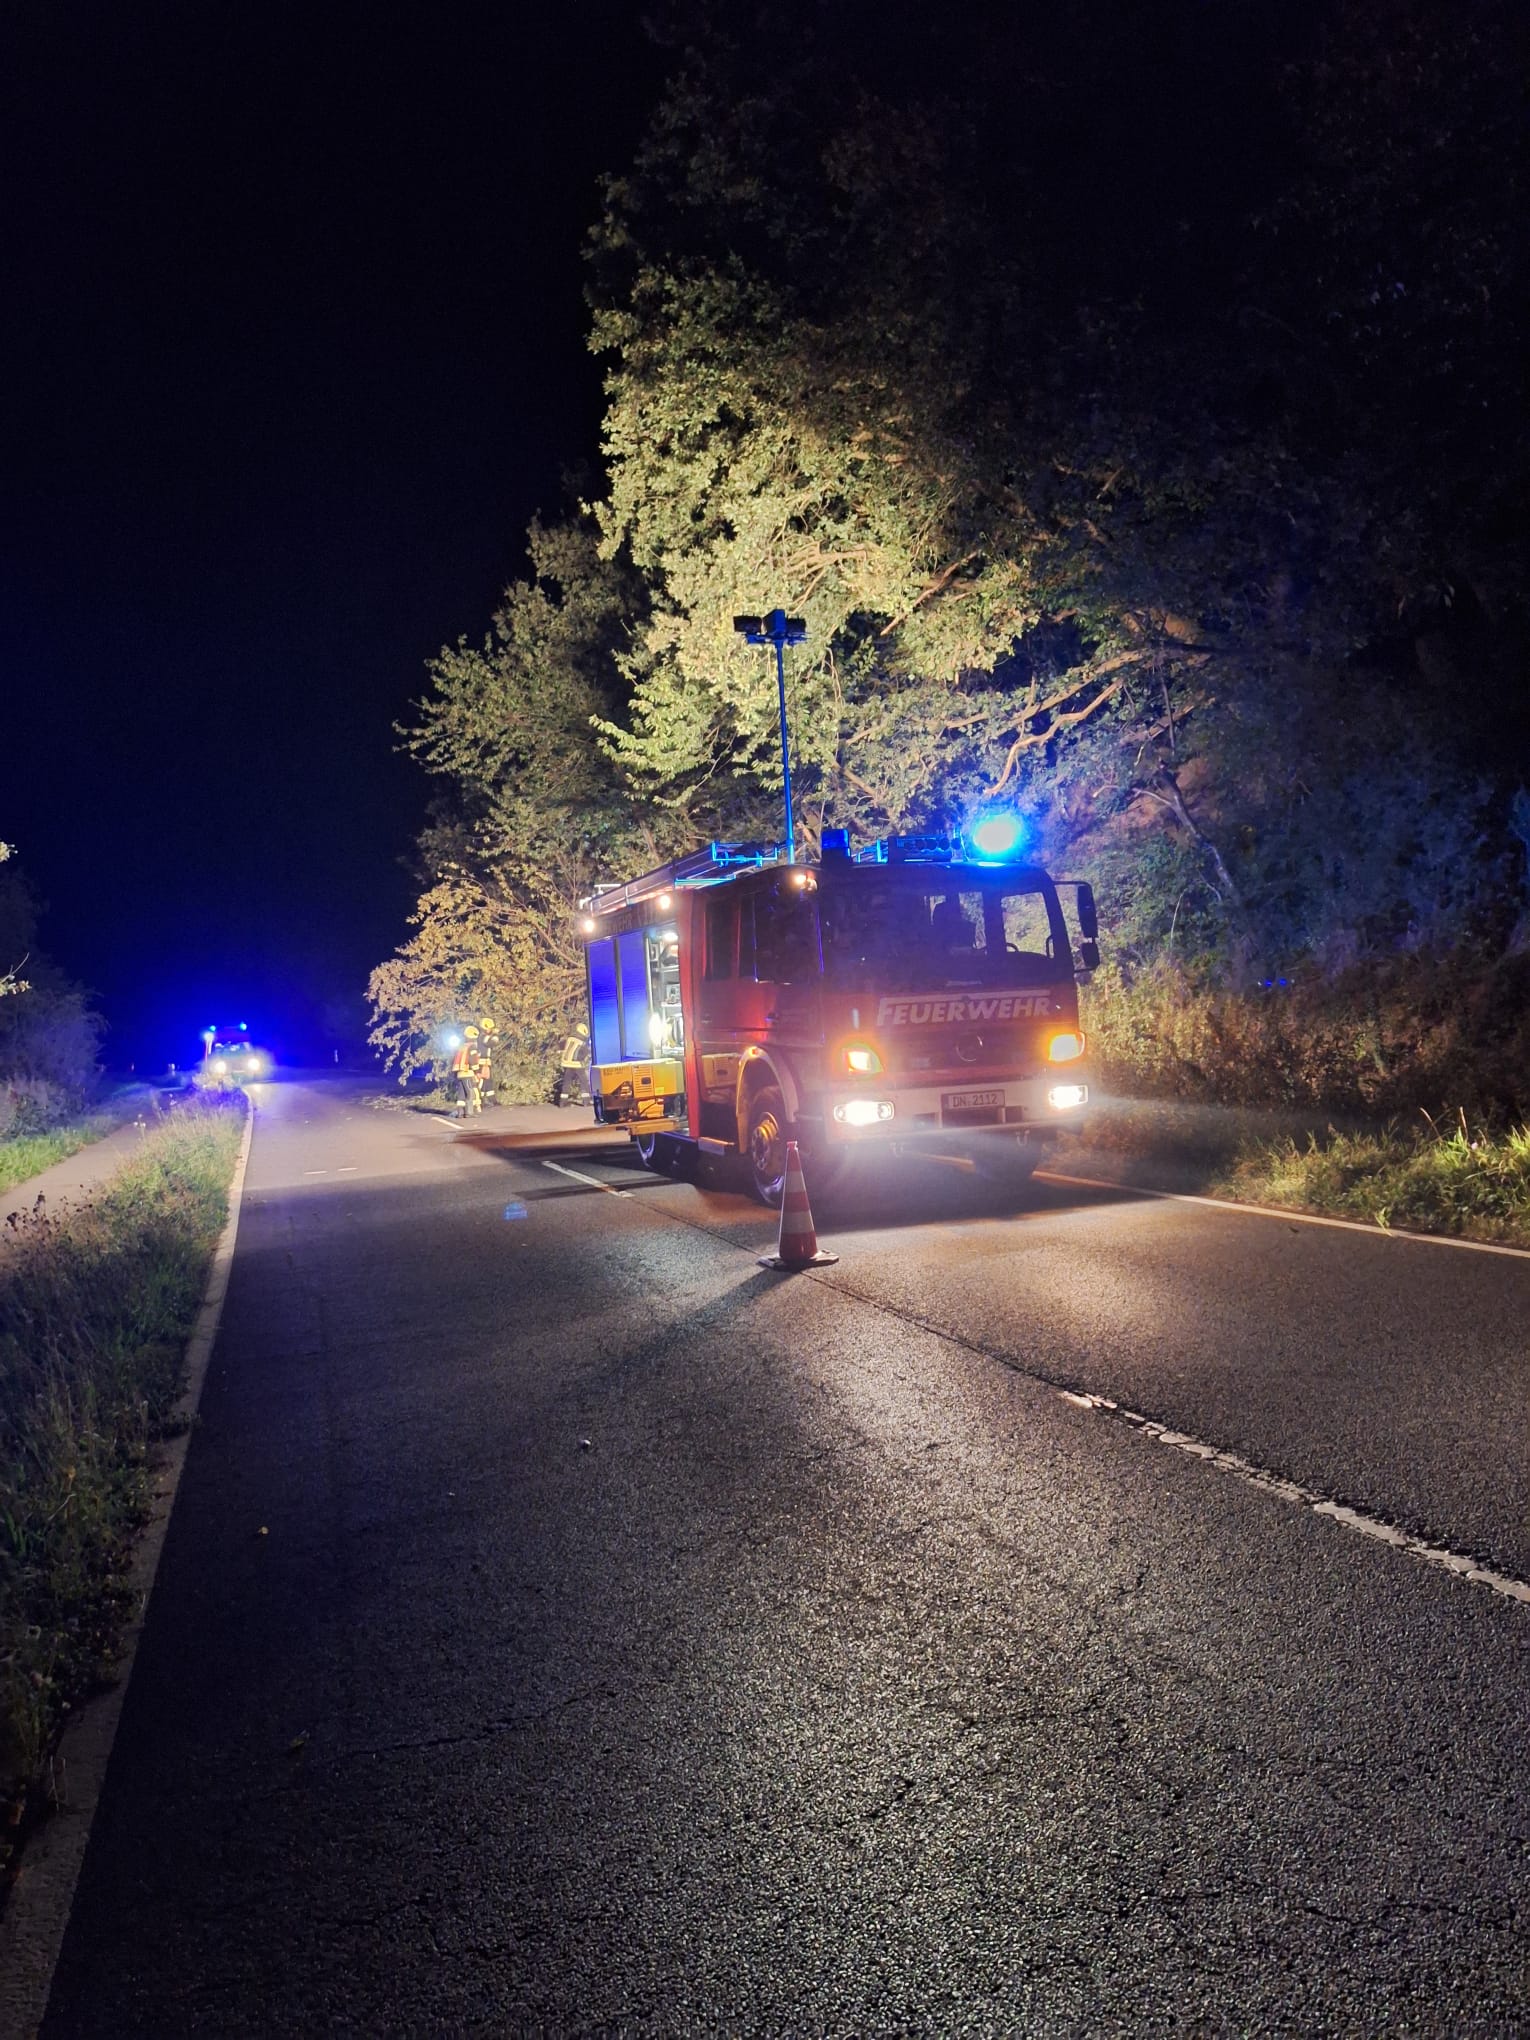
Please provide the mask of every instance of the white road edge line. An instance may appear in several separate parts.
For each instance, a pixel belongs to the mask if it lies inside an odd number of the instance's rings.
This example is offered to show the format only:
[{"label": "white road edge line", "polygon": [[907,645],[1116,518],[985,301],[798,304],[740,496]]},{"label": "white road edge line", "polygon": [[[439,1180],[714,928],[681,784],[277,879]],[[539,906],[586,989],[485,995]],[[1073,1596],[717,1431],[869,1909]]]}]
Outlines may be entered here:
[{"label": "white road edge line", "polygon": [[1365,1236],[1530,1260],[1530,1249],[1458,1238],[1449,1235],[1423,1234],[1401,1228],[1383,1227],[1359,1221],[1188,1193],[1177,1193],[1040,1169],[1036,1171],[1037,1178],[1061,1183],[1208,1207],[1222,1212],[1277,1219],[1293,1223],[1359,1232]]},{"label": "white road edge line", "polygon": [[1062,1399],[1083,1410],[1111,1417],[1164,1445],[1197,1458],[1233,1477],[1280,1499],[1296,1503],[1348,1529],[1384,1543],[1425,1564],[1487,1588],[1511,1600],[1530,1605],[1530,1584],[1488,1568],[1466,1555],[1430,1543],[1245,1460],[1098,1395],[1058,1389]]},{"label": "white road edge line", "polygon": [[209,1362],[220,1323],[232,1265],[256,1110],[251,1100],[240,1151],[230,1185],[228,1218],[215,1248],[204,1295],[187,1348],[187,1386],[172,1418],[177,1434],[163,1446],[154,1513],[136,1551],[130,1577],[140,1612],[126,1637],[117,1684],[82,1709],[63,1734],[54,1762],[58,1809],[30,1839],[0,1927],[0,2040],[33,2040],[45,2014],[85,1852],[128,1688]]},{"label": "white road edge line", "polygon": [[565,1176],[600,1190],[615,1197],[628,1198],[633,1194],[628,1191],[619,1189],[591,1176],[544,1158],[542,1165]]}]

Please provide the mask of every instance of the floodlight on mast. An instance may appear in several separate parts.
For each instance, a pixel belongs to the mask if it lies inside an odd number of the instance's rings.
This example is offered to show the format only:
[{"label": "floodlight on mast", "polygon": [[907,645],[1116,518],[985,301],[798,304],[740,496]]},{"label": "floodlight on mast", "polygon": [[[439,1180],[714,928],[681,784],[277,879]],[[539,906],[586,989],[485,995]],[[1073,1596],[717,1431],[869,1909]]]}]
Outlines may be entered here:
[{"label": "floodlight on mast", "polygon": [[788,617],[780,607],[763,616],[749,615],[734,617],[734,628],[751,644],[772,644],[775,649],[785,810],[785,842],[789,862],[795,862],[795,839],[784,668],[784,647],[789,644],[800,644],[807,636],[804,619]]}]

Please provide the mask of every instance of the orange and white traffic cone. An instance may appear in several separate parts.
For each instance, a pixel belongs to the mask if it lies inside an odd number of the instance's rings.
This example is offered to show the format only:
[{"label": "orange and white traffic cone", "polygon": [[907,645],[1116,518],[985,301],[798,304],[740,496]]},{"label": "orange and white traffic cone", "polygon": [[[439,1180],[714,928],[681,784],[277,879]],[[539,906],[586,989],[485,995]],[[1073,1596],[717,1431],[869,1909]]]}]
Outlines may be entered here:
[{"label": "orange and white traffic cone", "polygon": [[790,1140],[787,1144],[777,1253],[772,1256],[760,1257],[759,1266],[787,1271],[836,1263],[839,1255],[819,1248],[805,1184],[797,1142]]}]

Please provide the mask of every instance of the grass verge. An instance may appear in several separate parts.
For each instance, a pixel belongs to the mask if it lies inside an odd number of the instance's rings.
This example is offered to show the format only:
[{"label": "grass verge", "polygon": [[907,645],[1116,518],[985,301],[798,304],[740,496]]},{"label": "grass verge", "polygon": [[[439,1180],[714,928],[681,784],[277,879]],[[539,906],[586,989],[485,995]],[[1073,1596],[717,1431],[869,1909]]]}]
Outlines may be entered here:
[{"label": "grass verge", "polygon": [[227,1214],[228,1191],[243,1132],[244,1099],[203,1097],[179,1105],[167,1121],[145,1134],[140,1150],[94,1198],[57,1217],[23,1221],[0,1238],[0,1864],[20,1831],[45,1804],[43,1772],[65,1714],[111,1676],[132,1607],[127,1575],[135,1536],[147,1520],[153,1491],[152,1448],[168,1431],[183,1386],[185,1345],[204,1291],[210,1258]]},{"label": "grass verge", "polygon": [[87,1115],[46,1132],[0,1139],[0,1193],[52,1166],[112,1132],[123,1120],[123,1112],[104,1109]]},{"label": "grass verge", "polygon": [[1422,1115],[1416,1129],[1394,1122],[1378,1125],[1175,1102],[1104,1100],[1082,1138],[1061,1145],[1054,1163],[1060,1170],[1136,1185],[1210,1195],[1346,1218],[1390,1228],[1530,1247],[1530,1129],[1470,1128],[1464,1114],[1443,1127]]},{"label": "grass verge", "polygon": [[1449,1235],[1490,1243],[1530,1247],[1530,1128],[1471,1132],[1463,1115],[1456,1127],[1408,1133],[1395,1128],[1275,1141],[1246,1148],[1216,1187],[1239,1199],[1348,1217],[1388,1228]]}]

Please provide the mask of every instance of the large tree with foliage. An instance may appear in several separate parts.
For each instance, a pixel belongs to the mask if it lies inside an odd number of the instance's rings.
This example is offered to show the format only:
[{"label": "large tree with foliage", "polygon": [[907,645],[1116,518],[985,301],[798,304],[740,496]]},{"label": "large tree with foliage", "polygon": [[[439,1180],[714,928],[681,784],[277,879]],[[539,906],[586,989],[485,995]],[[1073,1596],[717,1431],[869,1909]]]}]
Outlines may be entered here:
[{"label": "large tree with foliage", "polygon": [[[1193,709],[1194,679],[1218,650],[1202,627],[1183,526],[1198,515],[1195,477],[1165,433],[1147,444],[1104,379],[1118,331],[1080,320],[1060,339],[1038,303],[1023,260],[971,203],[979,172],[946,123],[919,108],[854,102],[817,136],[809,176],[794,158],[782,186],[746,173],[774,106],[732,94],[697,61],[633,178],[613,185],[597,250],[596,345],[610,356],[606,444],[611,488],[600,509],[606,554],[631,558],[652,591],[649,627],[624,660],[633,700],[627,725],[605,731],[613,759],[671,800],[725,772],[770,784],[778,774],[770,671],[731,631],[732,614],[783,600],[808,619],[812,652],[797,661],[795,723],[800,757],[827,811],[868,829],[938,816],[979,789],[1004,793],[1073,731],[1107,716],[1128,719],[1149,747],[1177,695],[1181,722]],[[1070,398],[1088,380],[1099,382],[1094,408],[1080,411]],[[772,73],[772,92],[789,97],[798,80]],[[752,242],[763,251],[749,267],[735,251]]]}]

